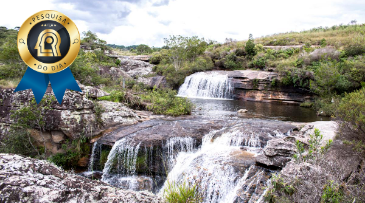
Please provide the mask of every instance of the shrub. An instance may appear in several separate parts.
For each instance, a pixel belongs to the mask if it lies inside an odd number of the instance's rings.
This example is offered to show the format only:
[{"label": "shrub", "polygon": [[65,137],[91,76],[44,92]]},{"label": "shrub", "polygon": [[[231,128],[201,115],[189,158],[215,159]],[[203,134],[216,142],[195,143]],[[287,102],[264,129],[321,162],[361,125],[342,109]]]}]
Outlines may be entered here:
[{"label": "shrub", "polygon": [[325,146],[321,146],[322,142],[323,136],[318,129],[314,129],[314,134],[311,134],[307,144],[309,144],[308,151],[305,155],[305,150],[304,145],[298,140],[297,139],[296,143],[298,154],[294,154],[294,159],[298,162],[314,162],[314,163],[323,156],[325,152],[327,152],[330,147],[332,143],[331,139],[327,142]]},{"label": "shrub", "polygon": [[343,192],[341,188],[337,183],[336,185],[333,181],[329,181],[329,183],[324,186],[323,193],[321,199],[321,203],[338,203],[342,202],[343,196]]},{"label": "shrub", "polygon": [[156,65],[160,63],[162,59],[162,54],[159,52],[154,52],[151,57],[149,61],[151,64],[155,64]]},{"label": "shrub", "polygon": [[250,66],[252,68],[258,68],[262,69],[265,68],[266,64],[266,60],[265,57],[258,57],[254,60],[253,60]]},{"label": "shrub", "polygon": [[163,196],[165,200],[169,203],[186,203],[191,202],[198,203],[203,201],[202,195],[200,194],[198,190],[199,190],[198,186],[195,184],[193,185],[189,183],[183,182],[184,183],[178,185],[174,182],[172,183],[168,181],[167,186],[167,187],[163,192]]},{"label": "shrub", "polygon": [[349,125],[349,129],[353,129],[351,130],[355,132],[360,132],[362,135],[362,140],[365,140],[365,89],[364,87],[361,89],[348,94],[346,93],[344,98],[341,101],[339,105],[336,113],[337,117],[344,121],[343,125]]},{"label": "shrub", "polygon": [[224,66],[226,69],[235,70],[233,69],[238,69],[242,67],[240,62],[237,59],[237,55],[236,57],[235,53],[230,53],[232,54],[228,54],[225,58],[224,62]]},{"label": "shrub", "polygon": [[250,56],[252,56],[256,55],[255,45],[254,40],[252,34],[249,35],[249,39],[246,43],[245,49],[246,53]]},{"label": "shrub", "polygon": [[300,104],[300,107],[309,108],[310,108],[314,105],[313,104],[312,102],[304,102]]},{"label": "shrub", "polygon": [[33,139],[26,130],[11,130],[10,133],[3,138],[0,143],[0,153],[10,153],[19,154],[32,157],[39,155],[39,150],[34,146],[35,142]]},{"label": "shrub", "polygon": [[163,114],[167,115],[176,116],[182,115],[191,114],[191,113],[193,106],[191,102],[187,99],[186,98],[176,97],[176,91],[170,90],[166,90],[154,89],[153,91],[145,93],[145,94],[141,96],[143,101],[149,103],[147,107],[147,109],[152,111],[153,113],[158,114]]},{"label": "shrub", "polygon": [[66,153],[58,153],[53,155],[48,158],[49,161],[52,162],[58,166],[63,167],[61,168],[67,169],[76,168],[79,160],[81,157],[86,156],[90,153],[90,147],[87,142],[86,138],[83,137],[75,140],[73,140],[70,144],[68,140],[66,143],[62,144],[62,149],[66,151]]}]

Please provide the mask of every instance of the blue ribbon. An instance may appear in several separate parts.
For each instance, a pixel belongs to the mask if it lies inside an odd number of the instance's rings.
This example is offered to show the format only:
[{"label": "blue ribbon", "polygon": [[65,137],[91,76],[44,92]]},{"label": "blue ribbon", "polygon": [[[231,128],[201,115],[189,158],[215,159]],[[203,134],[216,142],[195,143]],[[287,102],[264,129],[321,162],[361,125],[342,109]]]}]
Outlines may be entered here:
[{"label": "blue ribbon", "polygon": [[59,72],[51,74],[46,74],[38,72],[29,67],[28,67],[23,77],[18,85],[14,91],[15,92],[24,90],[28,89],[32,89],[37,104],[39,104],[43,97],[47,89],[49,82],[51,82],[52,88],[56,98],[59,104],[63,103],[62,102],[65,91],[68,89],[77,91],[82,92],[80,88],[75,80],[69,67]]}]

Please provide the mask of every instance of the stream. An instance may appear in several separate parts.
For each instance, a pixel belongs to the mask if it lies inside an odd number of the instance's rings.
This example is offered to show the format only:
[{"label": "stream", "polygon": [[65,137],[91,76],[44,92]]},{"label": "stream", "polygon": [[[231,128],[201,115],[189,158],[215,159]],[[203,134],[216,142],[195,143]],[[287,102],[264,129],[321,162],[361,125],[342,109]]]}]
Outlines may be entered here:
[{"label": "stream", "polygon": [[[261,167],[255,164],[255,157],[261,153],[268,140],[278,137],[282,137],[290,135],[296,127],[284,121],[301,122],[326,121],[330,118],[318,117],[315,111],[297,106],[273,102],[256,102],[231,100],[232,87],[228,77],[199,73],[186,78],[185,82],[180,88],[178,96],[189,97],[195,108],[190,117],[179,117],[172,119],[158,119],[147,121],[131,126],[124,126],[106,135],[94,143],[90,161],[88,175],[95,173],[101,174],[101,180],[116,187],[138,191],[147,190],[159,195],[163,196],[165,190],[174,184],[179,185],[186,183],[197,185],[204,202],[220,202],[224,203],[237,202],[262,202],[265,191],[272,173],[277,171]],[[246,109],[247,113],[236,113],[240,109]],[[106,151],[110,151],[107,157],[105,157]]]}]

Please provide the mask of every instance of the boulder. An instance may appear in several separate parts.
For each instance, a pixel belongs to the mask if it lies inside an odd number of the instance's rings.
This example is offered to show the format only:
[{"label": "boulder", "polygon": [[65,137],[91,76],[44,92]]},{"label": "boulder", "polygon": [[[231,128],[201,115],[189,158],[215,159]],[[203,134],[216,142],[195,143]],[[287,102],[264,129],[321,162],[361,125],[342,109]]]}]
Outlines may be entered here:
[{"label": "boulder", "polygon": [[150,64],[150,63],[139,60],[135,60],[129,57],[122,57],[118,59],[121,61],[120,66],[128,75],[136,79],[137,78],[143,76],[145,76],[151,73],[152,73],[152,67],[155,65]]},{"label": "boulder", "polygon": [[287,142],[285,141],[281,138],[277,139],[275,139],[269,140],[265,148],[264,149],[264,153],[265,155],[270,157],[277,156],[283,156],[290,157],[296,153],[297,151],[296,145],[290,142]]},{"label": "boulder", "polygon": [[160,88],[165,88],[169,87],[164,76],[154,76],[152,77],[139,77],[137,80],[137,82],[141,82],[150,87],[151,88],[155,88],[153,87]]},{"label": "boulder", "polygon": [[282,138],[278,138],[270,140],[269,140],[266,146],[263,151],[263,154],[257,156],[256,158],[256,162],[258,165],[262,165],[269,168],[275,169],[284,167],[286,163],[290,161],[291,160],[293,155],[297,152],[296,145],[289,141],[286,141]]},{"label": "boulder", "polygon": [[118,189],[100,181],[91,180],[84,177],[66,172],[54,165],[46,161],[23,157],[18,155],[4,154],[0,154],[0,202],[106,202],[139,202],[143,203],[158,202],[164,202],[161,198],[149,192],[138,192],[127,190]]},{"label": "boulder", "polygon": [[61,131],[51,131],[52,139],[53,142],[56,143],[60,143],[66,139],[64,138],[66,138],[64,133]]}]

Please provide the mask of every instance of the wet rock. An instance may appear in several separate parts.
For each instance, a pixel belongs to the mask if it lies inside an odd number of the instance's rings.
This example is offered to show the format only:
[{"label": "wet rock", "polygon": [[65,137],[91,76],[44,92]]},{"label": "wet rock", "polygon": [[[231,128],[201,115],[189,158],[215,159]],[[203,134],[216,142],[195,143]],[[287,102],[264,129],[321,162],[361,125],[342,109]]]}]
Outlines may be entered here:
[{"label": "wet rock", "polygon": [[94,180],[100,180],[102,179],[102,175],[103,175],[102,171],[85,171],[87,172],[83,172],[78,175],[80,175],[87,178]]},{"label": "wet rock", "polygon": [[1,184],[0,197],[0,202],[19,202],[23,201],[36,202],[118,202],[162,202],[161,198],[149,192],[137,192],[129,190],[127,191],[110,186],[103,182],[91,180],[83,177],[65,172],[54,165],[46,161],[29,158],[25,158],[17,155],[5,154],[0,154],[0,180]]}]

